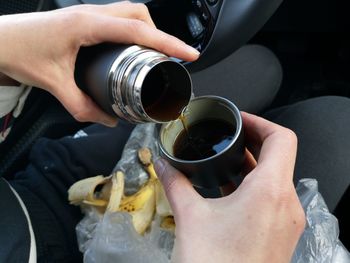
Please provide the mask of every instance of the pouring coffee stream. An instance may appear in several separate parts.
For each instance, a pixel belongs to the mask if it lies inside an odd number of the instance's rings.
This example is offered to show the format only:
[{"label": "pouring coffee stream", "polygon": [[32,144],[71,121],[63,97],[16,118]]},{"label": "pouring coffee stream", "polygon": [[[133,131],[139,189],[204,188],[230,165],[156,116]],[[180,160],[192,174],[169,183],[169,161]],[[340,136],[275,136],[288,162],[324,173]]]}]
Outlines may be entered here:
[{"label": "pouring coffee stream", "polygon": [[[178,118],[181,122],[183,126],[184,130],[184,132],[179,135],[178,134],[178,138],[182,134],[184,133],[185,135],[186,141],[182,141],[182,143],[187,143],[191,148],[194,151],[199,155],[197,156],[201,156],[201,154],[199,150],[197,148],[191,136],[188,126],[186,118],[185,113],[187,109],[187,105],[181,112],[180,116]],[[174,145],[174,155],[177,157],[181,158],[183,156],[180,154],[175,154],[176,150],[176,143]],[[178,144],[182,145],[179,142],[177,144]],[[178,141],[178,139],[176,140]]]}]

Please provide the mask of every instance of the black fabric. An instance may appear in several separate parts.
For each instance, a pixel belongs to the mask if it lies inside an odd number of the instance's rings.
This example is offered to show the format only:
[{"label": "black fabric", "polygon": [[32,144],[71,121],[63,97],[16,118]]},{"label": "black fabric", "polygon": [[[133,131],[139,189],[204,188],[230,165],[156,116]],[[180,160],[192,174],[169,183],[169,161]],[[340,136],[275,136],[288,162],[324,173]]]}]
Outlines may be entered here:
[{"label": "black fabric", "polygon": [[320,193],[322,194],[330,210],[334,211],[337,205],[347,189],[350,183],[350,164],[349,160],[350,152],[350,99],[343,97],[332,97],[320,97],[301,102],[266,113],[265,116],[275,122],[291,129],[298,135],[298,151],[295,172],[295,183],[301,178],[315,178],[318,180]]},{"label": "black fabric", "polygon": [[241,48],[228,57],[216,64],[204,70],[192,74],[194,93],[196,96],[205,95],[217,95],[225,97],[232,101],[237,105],[239,109],[252,113],[261,113],[264,109],[268,108],[278,92],[282,79],[282,68],[276,56],[269,50],[263,46],[255,45],[246,45]]},{"label": "black fabric", "polygon": [[8,183],[4,179],[0,178],[0,212],[1,210],[0,219],[0,262],[13,263],[28,262],[30,250],[30,236],[28,223],[23,210],[17,198],[12,191]]},{"label": "black fabric", "polygon": [[[79,208],[69,205],[67,195],[68,188],[75,182],[81,179],[101,174],[109,175],[116,163],[120,159],[123,148],[133,127],[132,125],[120,122],[116,128],[109,128],[98,125],[94,125],[84,130],[87,136],[82,133],[83,137],[75,138],[70,136],[57,140],[41,139],[34,145],[30,155],[30,163],[24,171],[15,175],[14,179],[9,182],[21,197],[26,206],[31,218],[34,232],[37,243],[38,262],[81,262],[81,255],[78,251],[75,230],[75,226],[81,218],[81,214]],[[11,250],[3,250],[8,253],[13,254]],[[14,217],[14,214],[9,214],[9,217]]]}]

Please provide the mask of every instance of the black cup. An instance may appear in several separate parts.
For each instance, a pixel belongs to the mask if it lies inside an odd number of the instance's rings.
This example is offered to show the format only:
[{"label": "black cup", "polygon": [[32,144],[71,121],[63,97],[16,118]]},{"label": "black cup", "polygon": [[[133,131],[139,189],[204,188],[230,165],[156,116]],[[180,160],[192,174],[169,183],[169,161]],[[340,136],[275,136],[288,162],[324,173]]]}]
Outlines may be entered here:
[{"label": "black cup", "polygon": [[221,151],[210,157],[196,160],[183,160],[174,156],[174,145],[179,135],[185,129],[180,119],[164,124],[161,127],[159,138],[159,143],[162,157],[166,159],[169,163],[187,176],[194,186],[202,188],[212,189],[224,186],[231,182],[235,182],[239,181],[240,175],[244,161],[245,155],[245,149],[242,122],[241,114],[237,107],[230,101],[224,98],[216,96],[203,96],[192,99],[186,109],[185,113],[186,125],[189,127],[199,122],[207,120],[219,120],[232,124],[235,128],[232,134],[232,139],[230,143],[225,146]]}]

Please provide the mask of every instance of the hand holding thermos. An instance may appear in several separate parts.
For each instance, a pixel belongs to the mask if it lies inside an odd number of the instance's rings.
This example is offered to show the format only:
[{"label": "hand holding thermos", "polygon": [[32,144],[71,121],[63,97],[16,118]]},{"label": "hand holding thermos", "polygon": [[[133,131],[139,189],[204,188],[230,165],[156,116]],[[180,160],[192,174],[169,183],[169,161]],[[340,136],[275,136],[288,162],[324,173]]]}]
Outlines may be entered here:
[{"label": "hand holding thermos", "polygon": [[45,89],[55,96],[77,120],[95,122],[115,126],[117,119],[101,110],[80,88],[84,89],[84,87],[78,87],[75,81],[74,76],[76,57],[80,48],[105,42],[138,44],[149,47],[167,55],[190,61],[197,59],[199,55],[197,51],[180,40],[161,31],[156,29],[146,7],[141,4],[134,4],[127,2],[123,2],[98,6],[88,5],[82,5],[46,12],[1,16],[1,22],[0,71],[13,79],[25,84]]}]

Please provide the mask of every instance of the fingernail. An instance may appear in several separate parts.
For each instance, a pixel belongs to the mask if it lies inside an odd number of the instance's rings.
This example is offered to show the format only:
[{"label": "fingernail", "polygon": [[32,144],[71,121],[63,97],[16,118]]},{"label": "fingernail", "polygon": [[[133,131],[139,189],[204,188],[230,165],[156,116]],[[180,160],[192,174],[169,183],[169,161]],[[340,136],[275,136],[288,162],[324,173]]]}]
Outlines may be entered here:
[{"label": "fingernail", "polygon": [[200,55],[200,52],[196,49],[190,46],[189,45],[189,50],[193,55],[198,56]]}]

